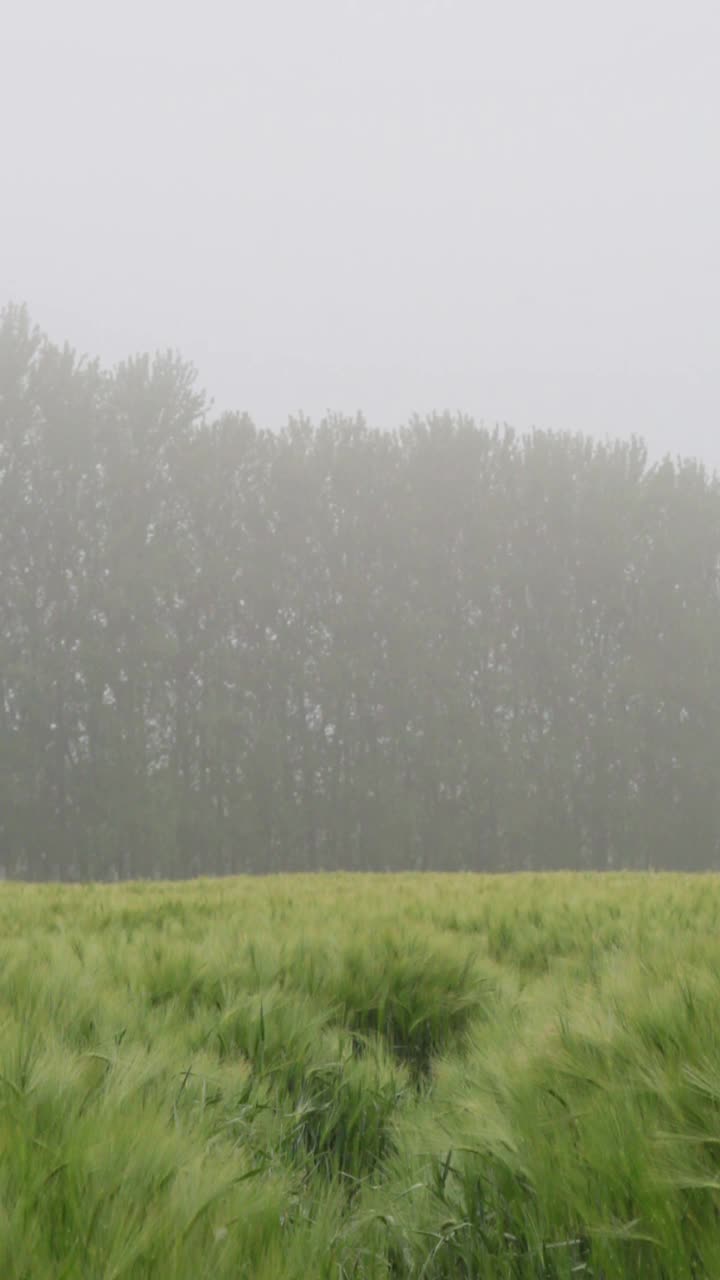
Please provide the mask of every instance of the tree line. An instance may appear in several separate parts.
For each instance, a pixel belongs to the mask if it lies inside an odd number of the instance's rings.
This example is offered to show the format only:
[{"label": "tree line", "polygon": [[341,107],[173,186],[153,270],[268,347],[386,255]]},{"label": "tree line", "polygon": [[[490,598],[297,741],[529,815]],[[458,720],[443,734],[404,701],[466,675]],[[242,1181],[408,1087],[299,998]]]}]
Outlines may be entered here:
[{"label": "tree line", "polygon": [[11,877],[76,879],[321,869],[707,868],[720,865],[720,487],[696,460],[650,463],[640,438],[602,443],[579,435],[487,429],[462,416],[434,415],[393,431],[371,430],[361,418],[296,419],[279,434],[259,429],[243,414],[212,415],[190,367],[172,353],[128,360],[111,371],[53,344],[33,327],[24,308],[10,307],[0,317],[0,867]]}]

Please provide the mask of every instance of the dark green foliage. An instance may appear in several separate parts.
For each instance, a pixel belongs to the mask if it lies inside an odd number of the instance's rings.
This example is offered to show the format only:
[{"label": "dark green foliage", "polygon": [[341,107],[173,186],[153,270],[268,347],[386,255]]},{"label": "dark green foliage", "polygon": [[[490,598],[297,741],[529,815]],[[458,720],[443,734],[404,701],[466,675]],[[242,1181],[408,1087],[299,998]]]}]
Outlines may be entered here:
[{"label": "dark green foliage", "polygon": [[393,1149],[391,1124],[405,1091],[401,1082],[386,1068],[382,1071],[377,1062],[360,1064],[346,1054],[342,1060],[310,1066],[290,1093],[294,1105],[284,1135],[284,1144],[292,1152],[298,1151],[309,1154],[315,1168],[329,1178],[338,1177],[346,1180],[346,1189],[351,1193]]},{"label": "dark green foliage", "polygon": [[372,949],[358,945],[328,957],[318,980],[312,967],[295,966],[296,981],[304,985],[310,982],[314,990],[337,1009],[341,1023],[355,1033],[354,1042],[361,1049],[367,1037],[381,1036],[390,1051],[418,1077],[428,1075],[433,1057],[462,1047],[464,1035],[472,1019],[481,1015],[490,996],[489,988],[476,974],[471,960],[454,951],[429,948],[419,937],[398,939],[386,935],[377,939]]}]

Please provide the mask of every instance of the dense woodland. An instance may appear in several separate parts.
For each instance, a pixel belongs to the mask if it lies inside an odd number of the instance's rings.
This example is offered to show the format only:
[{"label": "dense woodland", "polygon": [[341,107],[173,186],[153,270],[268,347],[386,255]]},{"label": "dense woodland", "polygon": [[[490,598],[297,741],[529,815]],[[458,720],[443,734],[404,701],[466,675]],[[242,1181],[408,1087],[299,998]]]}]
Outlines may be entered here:
[{"label": "dense woodland", "polygon": [[484,428],[462,417],[433,416],[394,431],[371,430],[362,420],[292,421],[281,434],[258,429],[244,415],[213,416],[186,364],[173,354],[132,359],[110,372],[37,334],[23,308],[8,308],[0,320],[0,864],[7,876],[68,879],[329,868],[483,869],[720,866],[720,484],[693,460],[650,465],[641,439],[604,444],[576,436]]}]

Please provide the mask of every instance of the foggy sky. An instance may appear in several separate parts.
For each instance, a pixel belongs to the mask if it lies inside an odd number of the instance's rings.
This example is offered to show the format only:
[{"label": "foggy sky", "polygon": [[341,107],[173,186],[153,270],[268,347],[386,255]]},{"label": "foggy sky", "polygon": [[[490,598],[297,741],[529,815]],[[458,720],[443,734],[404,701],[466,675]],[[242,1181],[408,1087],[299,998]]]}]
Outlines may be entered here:
[{"label": "foggy sky", "polygon": [[39,0],[26,4],[5,0],[0,49],[0,302],[24,300],[49,336],[112,362],[133,351],[174,346],[194,362],[217,407],[248,409],[259,425],[280,426],[291,412],[363,411],[372,425],[396,426],[414,412],[460,408],[485,421],[646,437],[655,450],[698,454],[720,466],[720,165],[720,7],[715,0],[542,0],[125,0]]}]

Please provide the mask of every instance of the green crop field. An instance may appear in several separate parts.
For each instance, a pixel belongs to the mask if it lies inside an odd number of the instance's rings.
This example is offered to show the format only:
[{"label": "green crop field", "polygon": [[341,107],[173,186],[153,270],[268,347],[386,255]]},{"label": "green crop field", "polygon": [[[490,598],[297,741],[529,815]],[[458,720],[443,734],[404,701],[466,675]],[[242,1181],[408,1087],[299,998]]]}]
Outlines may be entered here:
[{"label": "green crop field", "polygon": [[643,875],[478,877],[332,875],[99,887],[3,885],[0,894],[0,1275],[3,1280],[165,1278],[449,1278],[631,1277],[698,1280],[720,1276],[720,884],[711,877]]}]

